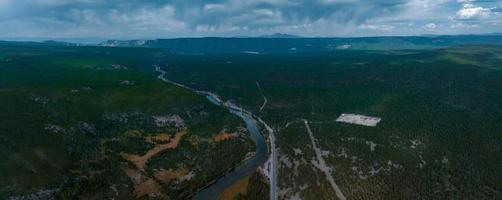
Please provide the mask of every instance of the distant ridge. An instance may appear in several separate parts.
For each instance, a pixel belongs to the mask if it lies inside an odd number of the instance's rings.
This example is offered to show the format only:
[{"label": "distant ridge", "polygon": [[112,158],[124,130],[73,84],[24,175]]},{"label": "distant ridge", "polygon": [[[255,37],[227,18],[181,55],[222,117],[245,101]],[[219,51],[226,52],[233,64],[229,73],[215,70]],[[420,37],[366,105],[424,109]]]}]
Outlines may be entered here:
[{"label": "distant ridge", "polygon": [[265,35],[258,36],[261,38],[303,38],[300,36],[290,34],[276,33],[273,34]]},{"label": "distant ridge", "polygon": [[53,46],[84,46],[83,44],[68,42],[52,40],[47,40],[40,42],[40,43]]},{"label": "distant ridge", "polygon": [[[491,33],[475,34],[466,34],[452,35],[434,34],[424,34],[418,36],[420,37],[452,37],[469,36],[502,36],[502,33],[501,33],[493,32],[495,33]],[[405,37],[407,36],[402,36]],[[411,37],[413,36],[408,36]]]},{"label": "distant ridge", "polygon": [[341,38],[317,38],[299,37],[283,34],[274,34],[269,36],[241,38],[231,37],[178,38],[172,39],[138,40],[110,40],[100,43],[99,46],[116,47],[139,47],[167,49],[174,53],[185,54],[219,54],[230,53],[257,52],[258,54],[277,53],[320,52],[358,50],[412,50],[441,48],[458,45],[467,45],[471,44],[482,45],[502,45],[502,35],[497,34],[483,35],[464,35],[412,36],[395,36],[373,37]]},{"label": "distant ridge", "polygon": [[66,46],[70,47],[81,46],[89,46],[87,45],[86,45],[78,43],[67,42],[51,40],[39,41],[8,41],[0,40],[0,44],[8,44],[21,45],[40,46]]}]

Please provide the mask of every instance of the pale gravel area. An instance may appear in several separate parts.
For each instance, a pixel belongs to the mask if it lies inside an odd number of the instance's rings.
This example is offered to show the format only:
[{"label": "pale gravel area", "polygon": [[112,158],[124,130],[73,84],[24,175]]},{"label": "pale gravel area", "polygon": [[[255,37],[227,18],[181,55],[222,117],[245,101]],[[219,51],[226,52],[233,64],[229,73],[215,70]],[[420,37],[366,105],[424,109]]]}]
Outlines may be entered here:
[{"label": "pale gravel area", "polygon": [[375,147],[378,145],[376,144],[372,141],[365,141],[365,144],[369,146],[371,152],[375,151]]},{"label": "pale gravel area", "polygon": [[381,121],[381,118],[376,117],[372,117],[363,115],[353,114],[342,113],[336,120],[337,122],[341,122],[346,123],[360,125],[374,127]]},{"label": "pale gravel area", "polygon": [[159,127],[164,127],[173,125],[177,128],[180,128],[185,127],[185,123],[183,119],[178,115],[166,115],[162,116],[152,116],[153,120],[154,118],[154,123]]},{"label": "pale gravel area", "polygon": [[44,130],[46,130],[50,132],[57,133],[64,133],[67,131],[64,128],[58,125],[50,124],[46,124],[46,127],[45,125]]}]

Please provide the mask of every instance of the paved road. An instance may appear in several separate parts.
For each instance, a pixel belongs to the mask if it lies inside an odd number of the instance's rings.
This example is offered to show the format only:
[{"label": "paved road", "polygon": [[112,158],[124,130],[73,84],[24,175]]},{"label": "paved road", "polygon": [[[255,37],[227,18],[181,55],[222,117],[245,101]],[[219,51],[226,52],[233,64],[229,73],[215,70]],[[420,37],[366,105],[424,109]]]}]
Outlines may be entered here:
[{"label": "paved road", "polygon": [[270,191],[270,200],[278,200],[277,189],[277,152],[275,144],[275,134],[272,128],[267,124],[260,118],[258,118],[258,121],[264,125],[267,130],[269,134],[270,150],[270,164],[269,171]]}]

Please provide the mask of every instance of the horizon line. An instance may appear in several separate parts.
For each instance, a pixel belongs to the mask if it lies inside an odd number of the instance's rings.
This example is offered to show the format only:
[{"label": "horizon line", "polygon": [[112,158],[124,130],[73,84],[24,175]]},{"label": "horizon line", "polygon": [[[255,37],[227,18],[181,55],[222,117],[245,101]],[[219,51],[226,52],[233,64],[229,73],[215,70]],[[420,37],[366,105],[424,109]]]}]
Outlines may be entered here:
[{"label": "horizon line", "polygon": [[[401,37],[428,37],[451,36],[491,36],[489,35],[498,36],[498,35],[502,36],[502,32],[492,32],[490,33],[476,33],[454,34],[431,34],[409,35],[385,35],[363,36],[355,36],[351,37],[343,36],[305,36],[290,34],[278,33],[268,34],[256,36],[199,36],[177,37],[170,37],[148,38],[130,38],[132,39],[118,38],[115,39],[111,38],[77,37],[58,38],[42,37],[27,37],[11,38],[13,37],[5,38],[0,38],[0,41],[5,42],[31,42],[40,43],[52,41],[57,42],[63,42],[79,44],[98,44],[102,42],[111,41],[128,41],[151,40],[163,40],[186,39],[197,39],[212,38],[233,39],[231,38],[240,39],[257,39],[255,38],[264,39],[331,39],[329,38],[338,39],[346,39],[369,38]],[[288,37],[271,37],[270,36],[279,35],[290,36]]]}]

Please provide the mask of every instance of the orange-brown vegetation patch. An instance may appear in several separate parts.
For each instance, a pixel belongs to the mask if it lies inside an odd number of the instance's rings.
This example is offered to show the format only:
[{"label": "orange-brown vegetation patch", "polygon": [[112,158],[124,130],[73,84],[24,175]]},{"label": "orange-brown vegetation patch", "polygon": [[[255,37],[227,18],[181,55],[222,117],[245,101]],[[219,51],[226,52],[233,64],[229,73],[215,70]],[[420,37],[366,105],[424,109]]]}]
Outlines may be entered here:
[{"label": "orange-brown vegetation patch", "polygon": [[153,197],[160,195],[160,188],[156,181],[153,179],[145,176],[139,171],[134,169],[126,168],[124,170],[126,174],[134,184],[134,194],[135,192],[137,198],[140,198],[146,195]]},{"label": "orange-brown vegetation patch", "polygon": [[170,141],[171,137],[171,135],[164,133],[159,134],[154,136],[149,136],[145,137],[145,140],[148,142],[153,143],[162,142],[166,142]]},{"label": "orange-brown vegetation patch", "polygon": [[150,197],[155,197],[160,195],[160,191],[159,186],[153,179],[149,178],[148,180],[140,184],[135,186],[135,190],[134,191],[136,195],[137,198],[143,197],[143,196],[147,195]]},{"label": "orange-brown vegetation patch", "polygon": [[249,180],[251,176],[246,176],[248,177],[243,178],[232,185],[228,187],[218,196],[218,200],[232,200],[240,194],[246,194],[248,185],[249,184]]},{"label": "orange-brown vegetation patch", "polygon": [[143,134],[138,130],[131,130],[126,132],[126,136],[135,137],[139,137]]},{"label": "orange-brown vegetation patch", "polygon": [[135,185],[141,184],[141,183],[145,182],[146,178],[141,172],[135,169],[128,168],[124,169],[124,170],[126,174],[131,180],[134,184]]},{"label": "orange-brown vegetation patch", "polygon": [[169,143],[163,144],[158,144],[147,152],[146,154],[142,156],[138,155],[133,155],[122,153],[121,154],[122,157],[127,160],[133,163],[139,170],[144,171],[146,164],[150,158],[159,153],[165,150],[169,149],[173,149],[177,147],[182,137],[187,133],[186,129],[181,130],[175,134],[175,136],[170,139]]},{"label": "orange-brown vegetation patch", "polygon": [[110,139],[102,139],[100,142],[100,144],[98,148],[99,152],[98,157],[97,159],[99,160],[103,160],[107,158],[108,156],[106,154],[106,144],[109,142],[113,141],[117,141],[120,139],[116,138],[112,138]]},{"label": "orange-brown vegetation patch", "polygon": [[213,143],[214,142],[219,142],[234,138],[235,138],[239,135],[236,133],[222,132],[220,133],[212,136]]},{"label": "orange-brown vegetation patch", "polygon": [[189,173],[189,170],[186,168],[182,168],[180,169],[175,169],[177,170],[170,169],[166,170],[162,170],[154,173],[154,176],[159,180],[164,183],[168,183],[173,180],[178,179],[185,176]]}]

